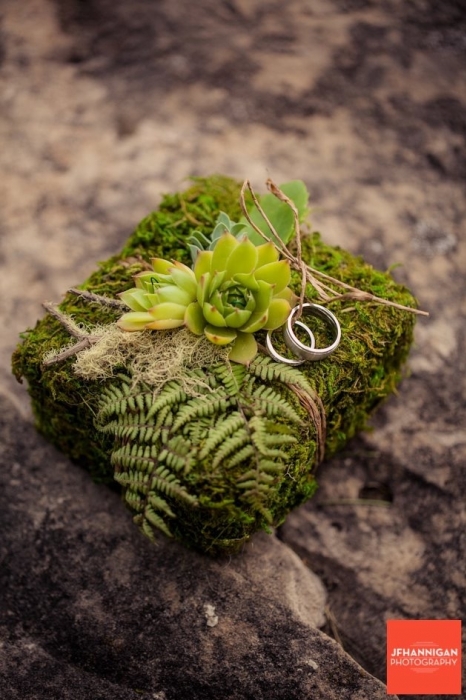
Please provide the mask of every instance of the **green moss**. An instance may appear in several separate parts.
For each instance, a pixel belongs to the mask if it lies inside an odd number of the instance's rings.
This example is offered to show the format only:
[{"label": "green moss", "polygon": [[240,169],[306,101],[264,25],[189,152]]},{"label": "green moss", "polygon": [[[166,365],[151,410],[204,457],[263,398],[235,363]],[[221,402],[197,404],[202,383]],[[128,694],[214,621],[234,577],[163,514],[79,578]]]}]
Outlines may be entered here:
[{"label": "green moss", "polygon": [[[412,341],[415,315],[389,307],[370,303],[345,302],[331,305],[342,325],[342,341],[336,352],[327,360],[304,365],[300,368],[323,402],[327,417],[326,457],[331,456],[363,427],[375,406],[395,389]],[[96,481],[114,483],[110,456],[115,446],[113,435],[96,430],[95,421],[103,391],[115,381],[85,382],[72,373],[73,358],[47,368],[40,366],[45,352],[63,347],[69,342],[69,336],[56,319],[47,314],[35,327],[22,335],[22,342],[13,355],[13,371],[17,378],[27,380],[38,430],[62,451],[87,468]],[[215,177],[195,180],[194,185],[184,193],[165,196],[158,210],[145,218],[127,242],[121,253],[100,264],[99,269],[83,284],[83,288],[111,297],[132,285],[132,276],[143,268],[143,261],[154,257],[173,258],[190,263],[185,241],[194,227],[209,234],[220,209],[234,220],[240,218],[239,185],[228,177]],[[182,484],[199,498],[197,507],[166,497],[178,517],[169,525],[173,535],[188,545],[212,553],[236,551],[256,529],[269,527],[269,519],[260,510],[242,501],[235,490],[236,473],[212,472],[210,459],[204,459],[185,476]],[[315,430],[294,394],[286,390],[286,398],[306,422],[297,442],[287,446],[287,470],[284,476],[276,479],[268,497],[267,510],[274,525],[282,523],[289,511],[312,496],[316,487],[314,472],[316,456]],[[407,306],[415,306],[415,301],[408,290],[394,282],[390,275],[375,270],[361,259],[343,250],[324,245],[318,233],[303,240],[303,256],[310,265],[358,288]],[[76,320],[89,326],[114,320],[120,314],[67,294],[60,308]],[[294,272],[293,287],[299,291],[299,276]],[[308,287],[307,294],[310,299],[317,297],[314,290]],[[277,335],[277,350],[282,349]],[[286,425],[281,418],[277,424]]]}]

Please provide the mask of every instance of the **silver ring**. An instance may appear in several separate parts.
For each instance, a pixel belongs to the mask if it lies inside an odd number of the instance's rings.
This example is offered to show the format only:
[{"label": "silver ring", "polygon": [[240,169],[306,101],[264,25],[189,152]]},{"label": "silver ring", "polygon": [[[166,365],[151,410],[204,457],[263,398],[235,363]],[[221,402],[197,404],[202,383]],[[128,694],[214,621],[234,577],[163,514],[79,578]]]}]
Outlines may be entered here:
[{"label": "silver ring", "polygon": [[325,348],[315,348],[315,343],[308,346],[304,344],[298,339],[293,331],[293,325],[297,325],[299,321],[293,323],[293,319],[298,311],[299,306],[294,307],[289,316],[283,330],[285,343],[290,350],[297,356],[305,360],[314,361],[320,360],[329,356],[339,345],[341,338],[341,330],[339,322],[333,313],[326,308],[320,305],[311,303],[302,304],[302,311],[303,315],[308,315],[320,318],[325,322],[332,332],[333,338],[331,345]]},{"label": "silver ring", "polygon": [[[272,344],[271,336],[273,331],[268,331],[266,338],[266,346],[268,351],[271,356],[275,361],[290,365],[295,366],[303,364],[306,360],[302,359],[297,360],[289,359],[277,353]],[[315,338],[311,330],[305,324],[298,320],[294,324],[300,327],[308,334],[311,343],[310,347],[313,348],[315,347]]]}]

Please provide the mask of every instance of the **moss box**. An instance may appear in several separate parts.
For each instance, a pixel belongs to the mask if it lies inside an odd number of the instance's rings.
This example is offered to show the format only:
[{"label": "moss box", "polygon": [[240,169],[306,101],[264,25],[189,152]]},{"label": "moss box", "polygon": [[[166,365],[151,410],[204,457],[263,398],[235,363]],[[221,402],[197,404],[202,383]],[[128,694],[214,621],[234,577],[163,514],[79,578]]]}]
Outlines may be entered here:
[{"label": "moss box", "polygon": [[[18,380],[27,380],[38,431],[72,459],[86,468],[95,481],[118,485],[137,523],[148,537],[172,536],[190,546],[212,554],[236,552],[255,531],[282,524],[289,511],[309,499],[316,489],[315,470],[320,460],[334,454],[365,425],[372,410],[395,389],[412,341],[414,315],[397,307],[344,299],[332,302],[330,307],[341,323],[342,341],[329,358],[290,369],[261,353],[247,366],[220,360],[188,370],[188,383],[171,379],[157,389],[145,381],[134,381],[131,369],[121,361],[110,376],[89,380],[76,374],[76,355],[47,367],[44,357],[70,343],[69,333],[50,312],[33,329],[25,332],[13,358],[13,370]],[[186,192],[165,196],[158,210],[143,219],[120,253],[103,263],[80,288],[112,299],[132,285],[132,276],[147,268],[147,260],[156,257],[190,263],[186,241],[195,228],[209,235],[221,210],[236,222],[241,217],[238,182],[219,176],[196,181]],[[409,291],[395,282],[388,273],[382,273],[342,249],[325,245],[317,233],[309,233],[302,238],[302,259],[317,270],[361,290],[408,307],[417,306]],[[90,329],[112,323],[122,314],[118,309],[103,306],[69,292],[59,308],[79,326]],[[299,294],[301,277],[294,271],[291,286]],[[315,289],[308,284],[306,297],[317,302]],[[167,335],[176,346],[176,331],[158,331]],[[277,350],[286,351],[276,332]],[[264,345],[264,334],[256,334],[260,344]]]}]

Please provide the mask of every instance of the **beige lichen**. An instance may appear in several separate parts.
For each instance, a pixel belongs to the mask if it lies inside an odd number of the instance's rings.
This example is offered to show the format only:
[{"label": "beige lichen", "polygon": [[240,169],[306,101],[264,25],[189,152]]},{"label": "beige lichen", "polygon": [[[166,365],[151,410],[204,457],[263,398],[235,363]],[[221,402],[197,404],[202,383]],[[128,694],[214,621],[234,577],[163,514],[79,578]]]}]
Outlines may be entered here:
[{"label": "beige lichen", "polygon": [[122,370],[129,371],[135,384],[143,381],[156,391],[170,380],[177,380],[183,388],[193,388],[193,383],[199,384],[199,379],[193,379],[189,371],[212,365],[216,362],[225,360],[229,350],[224,347],[213,345],[204,336],[196,337],[186,328],[154,333],[146,330],[128,333],[114,324],[93,328],[91,332],[95,336],[100,336],[99,340],[90,347],[78,353],[73,368],[75,373],[80,377],[87,380],[107,380]]}]

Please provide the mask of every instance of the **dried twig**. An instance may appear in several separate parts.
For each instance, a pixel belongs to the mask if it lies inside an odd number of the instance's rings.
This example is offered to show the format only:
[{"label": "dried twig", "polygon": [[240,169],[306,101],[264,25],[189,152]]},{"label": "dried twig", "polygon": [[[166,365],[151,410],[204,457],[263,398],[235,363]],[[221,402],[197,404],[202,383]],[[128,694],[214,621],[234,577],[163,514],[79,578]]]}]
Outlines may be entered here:
[{"label": "dried twig", "polygon": [[[272,180],[267,179],[267,187],[271,193],[286,204],[292,209],[295,223],[297,250],[297,256],[293,255],[277,233],[261,206],[252,188],[250,181],[246,180],[243,184],[240,193],[240,204],[245,217],[254,230],[267,242],[272,240],[293,269],[301,273],[302,280],[301,284],[300,307],[302,307],[306,282],[312,285],[317,292],[320,302],[329,303],[336,301],[348,300],[373,302],[420,315],[429,316],[428,312],[415,308],[405,306],[360,290],[329,275],[309,266],[302,261],[301,252],[301,238],[299,226],[299,216],[294,204],[278,187]],[[253,221],[247,209],[245,201],[245,192],[246,188],[250,192],[253,202],[267,224],[272,234],[272,239],[265,235]],[[338,294],[327,282],[349,291]]]},{"label": "dried twig", "polygon": [[71,288],[67,291],[91,302],[95,302],[101,305],[106,306],[110,308],[115,308],[121,310],[128,308],[126,304],[122,301],[118,299],[114,299],[88,291],[75,288]]},{"label": "dried twig", "polygon": [[288,250],[265,213],[262,208],[252,188],[250,181],[246,180],[243,184],[240,193],[240,205],[244,215],[248,222],[261,237],[268,243],[271,239],[264,234],[258,226],[254,223],[249,214],[245,201],[245,189],[248,188],[250,192],[253,202],[263,218],[269,227],[273,237],[275,240],[275,244],[281,251],[285,258],[289,259],[292,257]]},{"label": "dried twig", "polygon": [[326,430],[326,415],[324,406],[321,399],[315,391],[312,396],[308,391],[304,391],[302,388],[295,384],[286,384],[295,394],[303,407],[308,413],[313,423],[316,430],[317,456],[316,463],[319,464],[323,461],[325,452]]},{"label": "dried twig", "polygon": [[266,185],[270,192],[281,201],[287,204],[292,211],[294,219],[294,227],[297,244],[297,260],[300,267],[301,275],[301,288],[299,300],[298,310],[295,316],[295,320],[299,320],[301,315],[305,297],[306,281],[306,266],[302,259],[301,241],[299,215],[298,211],[293,201],[282,192],[273,182],[270,178],[266,181]]},{"label": "dried twig", "polygon": [[59,353],[43,361],[43,366],[50,366],[62,361],[95,344],[101,337],[91,334],[76,324],[71,317],[59,311],[57,306],[49,302],[44,302],[43,306],[50,314],[56,318],[72,337],[76,338],[78,342],[72,346],[65,349]]}]

